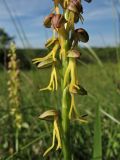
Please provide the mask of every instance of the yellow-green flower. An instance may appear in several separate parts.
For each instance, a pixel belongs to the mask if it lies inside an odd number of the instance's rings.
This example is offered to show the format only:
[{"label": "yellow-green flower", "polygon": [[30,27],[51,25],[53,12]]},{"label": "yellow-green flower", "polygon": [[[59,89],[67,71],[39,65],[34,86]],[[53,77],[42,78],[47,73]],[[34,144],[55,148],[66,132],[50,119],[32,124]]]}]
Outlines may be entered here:
[{"label": "yellow-green flower", "polygon": [[33,63],[36,64],[37,64],[38,68],[46,67],[47,66],[52,65],[52,70],[51,74],[50,81],[47,87],[40,89],[40,91],[47,90],[48,90],[52,91],[57,90],[58,86],[57,74],[55,65],[56,61],[56,54],[60,46],[59,47],[59,43],[56,39],[56,41],[53,40],[53,41],[48,43],[47,45],[49,46],[53,43],[52,42],[56,44],[55,45],[50,53],[46,56],[41,58],[37,58],[33,59]]},{"label": "yellow-green flower", "polygon": [[58,82],[57,78],[57,74],[55,66],[53,64],[51,75],[50,81],[48,86],[44,88],[40,89],[40,91],[47,90],[53,91],[58,89],[58,84],[57,80]]},{"label": "yellow-green flower", "polygon": [[60,149],[61,147],[61,141],[59,129],[58,124],[58,120],[59,116],[57,111],[55,110],[49,110],[45,112],[39,116],[40,119],[49,120],[53,120],[53,132],[52,145],[44,152],[43,156],[47,155],[47,153],[53,149],[55,145],[55,138],[57,141],[57,145],[56,150]]}]

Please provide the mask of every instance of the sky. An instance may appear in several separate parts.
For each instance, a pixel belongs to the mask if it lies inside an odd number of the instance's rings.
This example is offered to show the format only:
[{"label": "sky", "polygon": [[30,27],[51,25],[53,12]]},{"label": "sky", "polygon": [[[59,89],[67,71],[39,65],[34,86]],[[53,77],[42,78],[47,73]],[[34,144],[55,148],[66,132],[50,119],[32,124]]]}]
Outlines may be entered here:
[{"label": "sky", "polygon": [[[45,16],[46,16],[51,12],[53,8],[53,4],[52,0],[0,0],[0,28],[4,28],[7,33],[11,36],[14,36],[17,47],[21,48],[26,47],[26,48],[30,47],[37,48],[44,48],[44,45],[47,39],[51,37],[52,33],[52,29],[46,29],[43,25],[43,21]],[[120,0],[94,0],[90,3],[88,3],[83,0],[82,1],[84,11],[83,15],[84,19],[84,25],[79,22],[76,26],[76,28],[84,28],[89,34],[90,39],[88,43],[89,46],[102,47],[111,46],[115,46],[118,42],[118,18],[117,14],[116,9],[120,12]]]}]

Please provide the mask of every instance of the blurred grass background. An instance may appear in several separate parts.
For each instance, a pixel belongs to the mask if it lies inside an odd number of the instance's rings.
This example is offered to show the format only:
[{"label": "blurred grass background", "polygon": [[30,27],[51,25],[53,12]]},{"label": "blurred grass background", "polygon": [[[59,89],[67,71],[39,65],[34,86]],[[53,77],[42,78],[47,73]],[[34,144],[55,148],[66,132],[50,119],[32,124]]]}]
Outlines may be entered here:
[{"label": "blurred grass background", "polygon": [[[76,102],[80,115],[88,114],[87,121],[88,119],[88,124],[81,124],[78,122],[71,122],[71,132],[72,150],[74,155],[74,159],[77,160],[81,159],[86,160],[92,159],[93,151],[93,145],[94,125],[96,112],[95,111],[97,106],[99,105],[101,109],[101,114],[102,136],[103,159],[120,159],[119,149],[120,150],[119,140],[120,136],[120,119],[119,115],[120,111],[120,99],[119,101],[120,93],[120,84],[118,72],[118,66],[116,62],[108,62],[102,63],[102,67],[97,64],[92,62],[88,64],[84,63],[85,64],[78,64],[78,73],[81,84],[86,88],[88,92],[88,96],[82,97],[76,96]],[[24,160],[29,159],[43,159],[42,155],[45,149],[50,145],[51,141],[52,124],[41,121],[38,118],[39,114],[48,109],[55,108],[60,109],[60,93],[39,92],[39,88],[44,87],[48,83],[49,79],[50,70],[38,70],[34,68],[33,70],[21,70],[21,93],[20,91],[21,99],[21,113],[23,114],[23,118],[24,124],[21,132],[19,136],[21,150],[17,153],[12,153],[14,157],[10,159],[14,159],[16,160],[20,159]],[[9,115],[8,110],[8,97],[7,84],[8,76],[6,71],[0,70],[0,82],[1,86],[0,93],[0,140],[1,141],[0,145],[1,159],[7,159],[10,155],[10,151],[9,144],[12,140],[13,132],[10,128],[8,119]],[[60,153],[51,152],[49,156],[44,159],[62,159]],[[109,114],[112,117],[106,116],[104,112]],[[113,117],[119,121],[117,122],[113,119]]]}]

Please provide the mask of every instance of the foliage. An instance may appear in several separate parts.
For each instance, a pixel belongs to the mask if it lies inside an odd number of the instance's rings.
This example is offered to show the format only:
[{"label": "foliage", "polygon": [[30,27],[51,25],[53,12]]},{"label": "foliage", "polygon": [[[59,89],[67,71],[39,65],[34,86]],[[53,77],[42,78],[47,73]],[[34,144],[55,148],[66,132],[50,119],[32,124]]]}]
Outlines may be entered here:
[{"label": "foliage", "polygon": [[[20,69],[25,70],[29,70],[35,68],[32,63],[31,60],[32,59],[38,56],[41,57],[45,56],[48,51],[47,49],[18,49],[16,50],[17,58],[21,61],[20,65]],[[102,62],[111,62],[116,63],[117,61],[116,52],[116,48],[111,48],[113,47],[109,48],[110,47],[106,48],[93,48],[93,50],[94,50],[96,54]],[[94,57],[92,56],[91,55],[90,51],[87,51],[89,50],[85,48],[81,48],[81,62],[88,63],[86,64],[91,63],[96,63],[96,61]],[[1,68],[4,61],[4,53],[1,49],[0,51],[0,60]],[[7,50],[6,52],[8,52]]]},{"label": "foliage", "polygon": [[[116,84],[114,80],[118,76],[117,71],[117,65],[110,63],[104,63],[104,70],[97,65],[93,64],[88,64],[87,66],[81,65],[79,66],[78,73],[84,74],[84,77],[82,77],[78,74],[81,79],[81,83],[86,85],[86,88],[88,92],[88,97],[76,97],[76,104],[81,114],[88,114],[87,119],[89,123],[83,125],[78,122],[74,124],[74,120],[71,125],[72,130],[71,137],[74,133],[74,139],[72,136],[72,152],[75,155],[74,160],[78,159],[87,160],[92,159],[93,147],[94,123],[95,109],[98,104],[108,113],[115,118],[120,121],[119,115],[120,111],[119,99],[120,93],[119,89]],[[25,123],[20,135],[20,151],[14,155],[11,159],[23,159],[21,160],[31,159],[42,160],[44,151],[50,141],[49,137],[52,131],[51,124],[49,123],[42,122],[38,120],[39,113],[44,111],[49,106],[51,106],[57,102],[57,110],[60,104],[60,98],[59,100],[60,93],[50,95],[52,94],[45,92],[38,92],[38,89],[47,83],[50,72],[48,68],[45,73],[41,70],[39,73],[34,70],[21,72],[21,109],[23,117],[23,121],[27,123]],[[0,82],[1,86],[0,95],[0,149],[0,155],[1,159],[6,159],[10,155],[8,147],[8,136],[14,135],[14,131],[9,132],[9,121],[7,120],[8,110],[8,95],[6,83],[8,78],[8,74],[2,71],[0,73]],[[119,153],[120,147],[119,142],[120,134],[120,126],[105,115],[101,113],[102,136],[103,160],[110,159],[120,159],[120,155]],[[45,159],[62,160],[57,153],[52,153]],[[52,107],[48,108],[52,110]]]},{"label": "foliage", "polygon": [[5,48],[8,46],[13,39],[13,37],[11,37],[3,30],[5,29],[0,28],[0,48],[4,49]]}]

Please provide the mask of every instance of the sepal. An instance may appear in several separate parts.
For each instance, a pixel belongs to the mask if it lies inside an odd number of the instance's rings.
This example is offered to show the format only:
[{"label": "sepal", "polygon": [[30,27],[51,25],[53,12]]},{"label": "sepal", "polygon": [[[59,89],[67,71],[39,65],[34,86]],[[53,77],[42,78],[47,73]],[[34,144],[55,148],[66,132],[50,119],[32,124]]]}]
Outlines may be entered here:
[{"label": "sepal", "polygon": [[68,53],[67,57],[72,58],[79,58],[80,56],[80,52],[76,50],[72,49],[74,50],[69,50]]},{"label": "sepal", "polygon": [[48,110],[46,111],[39,116],[38,118],[42,119],[43,120],[54,120],[54,117],[57,116],[58,116],[58,112],[55,110]]}]

